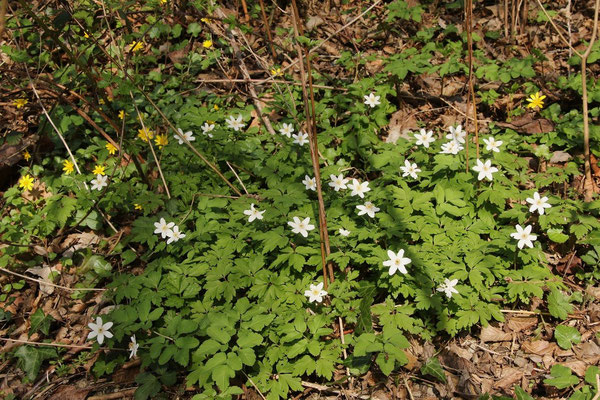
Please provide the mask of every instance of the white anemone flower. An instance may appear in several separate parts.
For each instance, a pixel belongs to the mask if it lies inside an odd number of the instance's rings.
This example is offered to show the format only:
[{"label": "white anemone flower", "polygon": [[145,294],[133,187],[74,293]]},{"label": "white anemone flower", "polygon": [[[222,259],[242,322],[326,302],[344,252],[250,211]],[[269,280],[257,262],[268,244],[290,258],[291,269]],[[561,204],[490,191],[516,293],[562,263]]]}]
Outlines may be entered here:
[{"label": "white anemone flower", "polygon": [[398,271],[403,274],[407,274],[407,270],[405,266],[411,263],[411,259],[404,257],[404,249],[400,249],[397,254],[390,250],[387,251],[388,256],[389,260],[383,262],[383,265],[389,267],[389,275],[393,275]]},{"label": "white anemone flower", "polygon": [[414,179],[418,179],[417,173],[421,172],[416,163],[412,163],[408,160],[405,160],[405,166],[401,166],[400,168],[403,172],[402,177],[410,176]]},{"label": "white anemone flower", "polygon": [[292,232],[301,234],[304,238],[308,236],[308,231],[315,229],[314,225],[310,224],[310,219],[311,218],[307,217],[301,221],[299,217],[293,217],[293,221],[288,221],[288,225],[292,227]]},{"label": "white anemone flower", "polygon": [[532,227],[533,226],[529,225],[524,228],[517,224],[515,228],[516,228],[517,232],[511,233],[511,237],[518,240],[518,248],[521,249],[526,245],[530,248],[533,248],[533,242],[537,239],[536,235],[531,234]]},{"label": "white anemone flower", "polygon": [[323,289],[323,282],[321,282],[316,285],[310,284],[310,286],[309,290],[306,290],[304,294],[306,296],[310,299],[307,300],[310,302],[314,302],[321,303],[323,299],[323,297],[327,295],[328,293],[324,290]]},{"label": "white anemone flower", "polygon": [[299,132],[298,134],[293,134],[292,136],[294,140],[293,139],[293,143],[303,146],[304,144],[308,143],[308,134],[303,132]]},{"label": "white anemone flower", "polygon": [[160,234],[163,239],[171,236],[172,234],[172,228],[176,225],[174,224],[176,223],[172,222],[167,223],[163,217],[159,221],[154,223],[155,228],[156,228],[154,232],[156,234]]},{"label": "white anemone flower", "polygon": [[184,131],[180,128],[177,129],[180,135],[174,135],[175,139],[178,141],[181,146],[185,143],[182,137],[180,136],[182,136],[189,142],[195,141],[195,138],[192,131],[182,132]]},{"label": "white anemone flower", "polygon": [[342,236],[347,237],[352,232],[343,228],[340,228],[339,230],[339,234]]},{"label": "white anemone flower", "polygon": [[305,186],[306,190],[309,190],[316,191],[316,178],[312,178],[307,175],[305,175],[305,177],[303,181],[302,182]]},{"label": "white anemone flower", "polygon": [[542,215],[545,213],[545,208],[549,208],[553,207],[548,203],[548,197],[544,196],[545,197],[540,197],[539,193],[535,192],[533,195],[533,198],[527,198],[526,201],[531,204],[529,211],[533,213],[533,212],[538,211],[539,214]]},{"label": "white anemone flower", "polygon": [[432,130],[426,131],[426,129],[422,129],[421,128],[420,133],[415,134],[414,136],[417,140],[416,145],[421,145],[425,147],[425,148],[429,148],[430,144],[431,143],[435,141]]},{"label": "white anemone flower", "polygon": [[458,282],[458,279],[448,280],[450,279],[446,278],[445,279],[444,283],[440,285],[437,289],[438,292],[444,292],[448,298],[451,298],[453,293],[459,294],[457,293],[459,293],[455,288]]},{"label": "white anemone flower", "polygon": [[343,178],[345,177],[341,174],[340,173],[338,177],[333,174],[330,175],[331,182],[329,182],[329,186],[333,187],[336,192],[340,190],[341,189],[346,189],[347,187],[346,183],[347,184],[349,180],[348,178]]},{"label": "white anemone flower", "polygon": [[441,146],[442,151],[439,153],[446,154],[451,154],[456,155],[460,151],[464,149],[458,142],[454,141],[451,141],[446,143]]},{"label": "white anemone flower", "polygon": [[481,160],[477,159],[477,165],[472,168],[472,170],[478,172],[478,180],[480,181],[485,178],[491,181],[493,178],[492,174],[499,170],[491,165],[491,160],[486,160],[484,164]]},{"label": "white anemone flower", "polygon": [[139,347],[139,344],[137,343],[135,335],[134,335],[130,337],[129,349],[130,353],[129,359],[131,359],[137,356],[137,352]]},{"label": "white anemone flower", "polygon": [[370,191],[372,189],[368,187],[369,183],[368,181],[365,181],[361,183],[356,179],[353,179],[351,183],[347,185],[347,189],[351,189],[351,196],[353,196],[357,195],[361,198],[364,198],[366,192]]},{"label": "white anemone flower", "polygon": [[91,330],[87,337],[88,340],[95,338],[97,338],[98,344],[102,345],[105,337],[109,339],[113,337],[113,334],[108,330],[113,326],[113,322],[109,322],[103,323],[102,317],[97,317],[95,323],[91,322],[87,325]]},{"label": "white anemone flower", "polygon": [[366,214],[370,217],[374,218],[376,212],[380,211],[380,208],[376,207],[372,202],[368,201],[362,205],[358,205],[355,207],[359,210],[358,213],[359,216]]},{"label": "white anemone flower", "polygon": [[364,104],[365,104],[373,108],[380,104],[380,96],[377,96],[373,93],[368,94],[370,95],[365,95],[364,98],[365,99]]},{"label": "white anemone flower", "polygon": [[186,237],[184,236],[187,236],[181,232],[180,232],[179,228],[176,224],[171,230],[170,234],[168,234],[169,239],[167,240],[167,244],[171,244],[172,242],[176,242],[181,239]]},{"label": "white anemone flower", "polygon": [[242,212],[249,217],[247,222],[252,222],[256,219],[261,220],[263,219],[263,215],[266,210],[260,211],[256,209],[254,204],[251,204],[250,209],[246,210]]},{"label": "white anemone flower", "polygon": [[460,124],[455,127],[451,126],[447,129],[449,129],[450,133],[446,135],[446,138],[458,143],[464,144],[465,143],[466,131],[462,131],[462,125]]},{"label": "white anemone flower", "polygon": [[239,113],[236,119],[233,115],[230,115],[228,119],[226,121],[228,127],[235,130],[236,131],[238,131],[244,128],[245,124],[242,120],[242,115],[240,114]]},{"label": "white anemone flower", "polygon": [[91,190],[101,190],[108,185],[108,176],[106,175],[97,174],[95,179],[92,179],[91,182],[92,185]]},{"label": "white anemone flower", "polygon": [[484,143],[486,144],[486,150],[496,152],[500,152],[499,148],[503,143],[503,141],[495,140],[494,137],[489,137],[488,139],[484,139]]},{"label": "white anemone flower", "polygon": [[280,134],[289,137],[287,138],[291,138],[292,133],[294,133],[294,128],[292,124],[283,123],[282,127],[279,130]]},{"label": "white anemone flower", "polygon": [[207,122],[205,122],[201,127],[203,134],[209,136],[207,137],[212,138],[214,134],[210,133],[215,129],[215,124],[210,124]]}]

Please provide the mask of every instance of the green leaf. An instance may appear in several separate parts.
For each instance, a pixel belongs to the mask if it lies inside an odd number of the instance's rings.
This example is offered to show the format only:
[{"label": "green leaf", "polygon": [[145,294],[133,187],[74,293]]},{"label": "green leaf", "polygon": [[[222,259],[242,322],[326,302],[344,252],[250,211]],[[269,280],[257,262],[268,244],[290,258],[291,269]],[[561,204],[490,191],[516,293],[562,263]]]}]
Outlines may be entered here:
[{"label": "green leaf", "polygon": [[37,376],[43,361],[46,359],[57,357],[56,349],[48,347],[34,347],[25,345],[18,348],[16,352],[14,353],[15,357],[19,358],[19,367],[27,374],[27,378],[32,382]]},{"label": "green leaf", "polygon": [[557,290],[552,290],[547,299],[548,301],[548,308],[550,313],[553,317],[558,318],[563,320],[567,318],[569,313],[570,313],[574,310],[569,302],[567,297]]},{"label": "green leaf", "polygon": [[377,355],[377,356],[375,361],[385,375],[388,376],[393,372],[395,365],[395,358],[388,355],[382,352]]},{"label": "green leaf", "polygon": [[216,366],[212,371],[212,377],[217,385],[221,390],[225,390],[229,385],[229,380],[235,376],[235,372],[228,366],[224,364]]},{"label": "green leaf", "polygon": [[536,400],[531,396],[523,389],[519,386],[516,386],[514,389],[516,400]]},{"label": "green leaf", "polygon": [[563,233],[562,234],[562,229],[559,229],[555,228],[553,229],[548,229],[547,234],[549,239],[556,243],[562,243],[566,242],[569,238],[569,236]]},{"label": "green leaf", "polygon": [[355,330],[357,334],[361,334],[367,332],[372,332],[373,330],[372,323],[371,306],[373,303],[374,296],[376,292],[376,285],[367,284],[360,288],[359,292],[359,296],[361,300],[359,307],[360,314],[359,315]]},{"label": "green leaf", "polygon": [[161,385],[158,379],[153,375],[149,373],[142,373],[136,376],[135,380],[140,386],[136,390],[134,396],[135,400],[145,400],[149,398],[154,396],[160,392]]},{"label": "green leaf", "polygon": [[599,373],[600,375],[600,368],[596,366],[591,366],[589,367],[588,367],[585,373],[585,382],[593,386],[595,391],[599,389],[595,386],[597,385],[596,377]]},{"label": "green leaf", "polygon": [[36,332],[40,331],[46,335],[48,335],[49,331],[50,325],[54,319],[49,315],[45,315],[42,310],[38,308],[35,313],[30,316],[31,326],[29,332],[29,336]]},{"label": "green leaf", "polygon": [[551,375],[553,378],[544,379],[544,383],[548,385],[553,386],[559,389],[563,389],[579,384],[579,379],[575,376],[574,376],[569,368],[558,364],[555,364],[551,369]]},{"label": "green leaf", "polygon": [[435,378],[439,381],[445,383],[447,382],[447,379],[443,369],[437,357],[430,357],[421,367],[421,373],[424,375],[429,375]]},{"label": "green leaf", "polygon": [[569,326],[562,325],[558,325],[555,329],[554,334],[556,340],[559,346],[564,349],[570,349],[574,343],[576,344],[581,342],[581,336],[579,332],[576,328]]},{"label": "green leaf", "polygon": [[240,348],[247,348],[257,346],[262,343],[263,337],[259,334],[249,331],[239,331],[238,336],[237,343]]},{"label": "green leaf", "polygon": [[251,348],[243,348],[245,349],[240,349],[238,352],[238,356],[239,356],[243,364],[250,366],[254,365],[256,361],[256,356],[254,350]]}]

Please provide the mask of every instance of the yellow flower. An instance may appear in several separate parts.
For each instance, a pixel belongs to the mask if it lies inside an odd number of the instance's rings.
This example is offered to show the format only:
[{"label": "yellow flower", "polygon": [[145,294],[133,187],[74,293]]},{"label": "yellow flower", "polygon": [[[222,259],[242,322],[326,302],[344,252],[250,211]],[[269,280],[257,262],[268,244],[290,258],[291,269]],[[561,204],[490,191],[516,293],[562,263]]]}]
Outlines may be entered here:
[{"label": "yellow flower", "polygon": [[539,91],[534,94],[530,95],[529,99],[525,99],[530,103],[526,106],[529,108],[543,108],[544,104],[543,100],[547,97],[545,95],[541,95],[541,91],[540,93]]},{"label": "yellow flower", "polygon": [[117,149],[112,143],[108,142],[105,146],[105,147],[108,151],[110,155],[114,155],[117,151]]},{"label": "yellow flower", "polygon": [[141,210],[143,209],[141,205],[137,203],[134,203],[134,208],[137,210]]},{"label": "yellow flower", "polygon": [[33,185],[34,179],[28,174],[24,176],[22,176],[19,180],[19,187],[24,189],[28,191],[30,191],[33,189]]},{"label": "yellow flower", "polygon": [[277,67],[279,68],[275,68],[271,69],[271,73],[273,77],[276,77],[282,75],[281,70],[281,68]]},{"label": "yellow flower", "polygon": [[105,175],[105,166],[98,165],[97,164],[92,172],[95,175]]},{"label": "yellow flower", "polygon": [[201,22],[208,23],[209,21],[209,19],[207,18],[201,18]]},{"label": "yellow flower", "polygon": [[167,135],[157,135],[155,139],[155,142],[159,149],[168,144],[168,139]]},{"label": "yellow flower", "polygon": [[219,110],[219,106],[215,104],[213,107],[214,111],[218,111]]},{"label": "yellow flower", "polygon": [[131,43],[130,46],[129,50],[132,52],[136,52],[142,49],[143,49],[143,42],[139,41],[135,41]]},{"label": "yellow flower", "polygon": [[118,116],[122,121],[124,119],[126,114],[125,114],[124,110],[120,110]]},{"label": "yellow flower", "polygon": [[71,174],[74,170],[74,164],[69,160],[64,160],[63,163],[63,170],[65,174],[66,175],[67,175]]},{"label": "yellow flower", "polygon": [[202,45],[203,45],[204,48],[208,49],[212,47],[213,46],[213,42],[210,40],[205,40]]},{"label": "yellow flower", "polygon": [[167,2],[167,0],[160,0],[160,4],[166,4]]},{"label": "yellow flower", "polygon": [[106,102],[102,99],[99,99],[99,103],[100,105],[104,105],[105,103]]},{"label": "yellow flower", "polygon": [[138,129],[138,137],[145,142],[148,142],[148,139],[152,139],[154,137],[154,133],[150,130],[148,128]]},{"label": "yellow flower", "polygon": [[89,38],[89,36],[87,32],[84,32],[84,38],[87,38],[85,39]]},{"label": "yellow flower", "polygon": [[19,98],[21,99],[16,99],[13,101],[13,105],[17,107],[15,108],[19,108],[18,109],[23,107],[24,106],[28,103],[28,101],[27,99]]},{"label": "yellow flower", "polygon": [[31,159],[31,155],[30,154],[26,149],[23,154],[23,158],[27,161],[28,161]]}]

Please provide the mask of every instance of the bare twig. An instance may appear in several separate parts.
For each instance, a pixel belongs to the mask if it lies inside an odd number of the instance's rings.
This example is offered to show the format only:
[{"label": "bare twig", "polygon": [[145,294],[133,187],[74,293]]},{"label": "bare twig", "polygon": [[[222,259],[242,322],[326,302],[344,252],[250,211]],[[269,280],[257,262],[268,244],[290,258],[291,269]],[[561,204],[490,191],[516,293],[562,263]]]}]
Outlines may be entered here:
[{"label": "bare twig", "polygon": [[242,372],[246,377],[251,384],[255,389],[263,400],[266,400],[265,396],[263,394],[251,378],[243,371]]},{"label": "bare twig", "polygon": [[[168,198],[171,198],[170,192],[167,185],[160,163],[153,148],[152,141],[148,134],[148,130],[145,125],[136,103],[132,91],[129,92],[131,98],[139,120],[142,126],[143,131],[146,136],[146,140],[149,145],[152,154],[155,161],[164,187]],[[158,132],[155,134],[158,135]]]},{"label": "bare twig", "polygon": [[266,13],[265,7],[264,0],[259,0],[264,27],[265,33],[266,31],[269,46],[271,53],[272,58],[274,63],[278,62],[277,61],[277,54],[274,47],[268,19]]},{"label": "bare twig", "polygon": [[[308,135],[311,148],[311,159],[317,187],[317,193],[319,205],[319,228],[321,247],[321,252],[324,282],[324,287],[328,288],[328,278],[331,283],[334,279],[332,266],[327,264],[326,259],[329,255],[330,251],[323,199],[322,194],[317,140],[316,135],[316,121],[314,114],[314,97],[310,96],[313,103],[313,109],[309,108],[309,97],[306,87],[307,78],[304,69],[304,59],[303,54],[306,52],[298,42],[296,45],[298,54],[300,61],[300,73],[303,84],[302,89]],[[293,24],[296,37],[301,36],[303,32],[297,8],[296,1],[292,0],[293,20]],[[310,65],[308,51],[306,55],[307,69]],[[308,74],[308,83],[312,81],[309,69]],[[329,271],[329,278],[327,273]]]},{"label": "bare twig", "polygon": [[44,281],[43,280],[34,278],[0,267],[0,271],[31,281],[39,283],[41,285],[47,285],[53,287],[70,291],[104,291],[107,289],[97,288],[71,288]]},{"label": "bare twig", "polygon": [[233,168],[229,162],[226,162],[228,166],[234,174],[236,177],[238,181],[241,185],[247,195],[249,194],[244,184],[237,173]]}]

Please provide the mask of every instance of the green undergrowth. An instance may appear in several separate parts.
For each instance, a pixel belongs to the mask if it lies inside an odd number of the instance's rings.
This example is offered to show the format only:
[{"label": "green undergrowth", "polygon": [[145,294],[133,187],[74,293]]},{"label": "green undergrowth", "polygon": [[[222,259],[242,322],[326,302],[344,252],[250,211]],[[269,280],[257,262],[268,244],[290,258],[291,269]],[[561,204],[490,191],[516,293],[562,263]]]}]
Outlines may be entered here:
[{"label": "green undergrowth", "polygon": [[[113,42],[102,20],[94,18],[96,3],[76,1],[73,14],[47,8],[48,28],[84,62],[77,64],[62,58],[52,35],[44,35],[24,9],[8,26],[27,26],[12,33],[26,48],[2,48],[14,61],[45,65],[53,80],[82,95],[124,129],[123,151],[144,161],[137,166],[108,151],[106,140],[67,103],[57,103],[49,113],[74,153],[82,174],[62,172],[67,152],[52,127],[44,121],[38,131],[54,143],[53,150],[36,153],[29,163],[21,162],[21,176],[30,175],[44,195],[30,198],[16,185],[5,191],[0,236],[12,244],[48,243],[59,233],[94,232],[102,239],[99,244],[67,256],[52,245],[42,255],[22,246],[7,246],[0,257],[0,266],[18,271],[42,264],[58,264],[78,275],[78,287],[107,287],[106,299],[114,308],[102,318],[115,323],[104,346],[124,349],[135,334],[142,371],[136,398],[156,396],[164,385],[173,385],[181,373],[187,386],[199,389],[194,399],[231,398],[252,382],[268,399],[288,398],[302,389],[301,380],[333,382],[345,368],[358,377],[370,369],[389,376],[407,362],[408,337],[432,340],[504,319],[501,309],[526,307],[539,297],[553,318],[564,319],[583,296],[570,293],[550,264],[548,256],[576,251],[582,257],[581,279],[597,278],[595,267],[600,256],[600,202],[583,203],[571,184],[582,172],[581,112],[557,101],[538,111],[527,110],[525,101],[515,103],[512,116],[529,112],[556,124],[551,133],[524,135],[491,122],[480,138],[480,157],[499,169],[490,180],[478,180],[474,142],[457,154],[439,154],[448,129],[420,118],[418,123],[437,139],[429,148],[416,145],[413,135],[388,144],[382,138],[398,105],[399,85],[425,73],[446,77],[465,75],[465,40],[454,25],[417,30],[424,9],[409,9],[401,0],[390,3],[385,25],[394,30],[411,29],[413,47],[384,59],[384,70],[366,77],[361,66],[370,59],[345,54],[336,62],[344,68],[361,70],[361,79],[332,81],[315,72],[315,84],[335,84],[336,89],[314,89],[323,191],[335,278],[322,303],[309,303],[305,290],[323,280],[317,196],[302,183],[306,175],[314,177],[308,144],[300,146],[284,135],[269,135],[256,117],[251,98],[194,87],[195,75],[235,62],[227,38],[214,37],[200,18],[212,14],[203,2],[189,3],[186,10],[197,22],[159,18],[171,4],[148,3],[142,24],[134,29],[123,19],[110,20]],[[545,56],[539,51],[528,57],[494,61],[479,50],[475,52],[478,93],[491,106],[499,96],[535,94],[539,89],[534,82]],[[289,122],[298,134],[304,119],[300,86],[279,84],[265,90],[265,115],[276,115],[275,130]],[[248,195],[238,196],[184,144],[180,144],[155,107],[140,93],[140,87],[175,127],[195,134],[191,144],[215,164],[232,184]],[[61,356],[62,350],[22,347],[13,353],[32,381],[43,363]],[[328,186],[332,174],[369,182],[364,199]],[[126,351],[105,352],[91,369],[97,377],[111,373],[129,357]],[[564,96],[577,97],[581,90],[576,74],[545,83]],[[174,222],[186,236],[171,244],[153,232],[160,218]],[[408,274],[389,274],[387,250],[405,250]],[[517,225],[531,225],[538,240],[520,250],[511,235]],[[158,164],[147,143],[139,138],[140,118],[151,132],[167,136],[168,144],[160,147],[152,140]],[[118,143],[120,134],[98,111],[88,108],[92,120]],[[109,185],[101,190],[89,190],[95,165],[105,166]],[[292,217],[308,218],[317,228],[304,237],[291,231]],[[545,214],[531,213],[527,201],[536,192],[550,198]],[[33,331],[52,339],[53,319],[41,313]],[[185,57],[175,62],[166,60],[161,44],[169,40],[171,51],[191,48]],[[600,88],[590,81],[591,116],[597,116]],[[549,164],[553,151],[570,151],[576,156],[560,164]],[[367,200],[380,208],[373,219],[356,211]],[[407,159],[422,169],[416,179],[401,173]],[[448,279],[459,281],[451,298],[437,289]],[[482,140],[491,136],[503,142],[499,152],[488,151]],[[245,128],[237,132],[227,127],[226,119],[241,115]],[[91,63],[99,82],[94,86],[80,68]],[[245,213],[253,205],[265,214],[250,223]],[[382,103],[372,108],[362,102],[372,92]],[[104,2],[115,14],[126,7],[119,1]],[[1,299],[8,302],[20,285],[16,281]],[[126,233],[115,239],[106,219]],[[144,42],[142,51],[126,51],[135,40]],[[216,124],[211,136],[201,134],[204,124]],[[347,331],[342,345],[338,327],[340,317]],[[293,43],[293,32],[281,29],[277,33]],[[259,18],[257,5],[250,1],[252,17]],[[17,142],[22,134],[11,132],[7,140]],[[484,90],[485,82],[499,83],[496,89]],[[600,134],[594,126],[591,139],[597,144]],[[73,298],[88,298],[88,292],[76,291]],[[159,164],[170,194],[166,193],[158,169]],[[432,65],[431,60],[442,57],[445,62]],[[339,228],[351,231],[348,236],[339,235]]]}]

